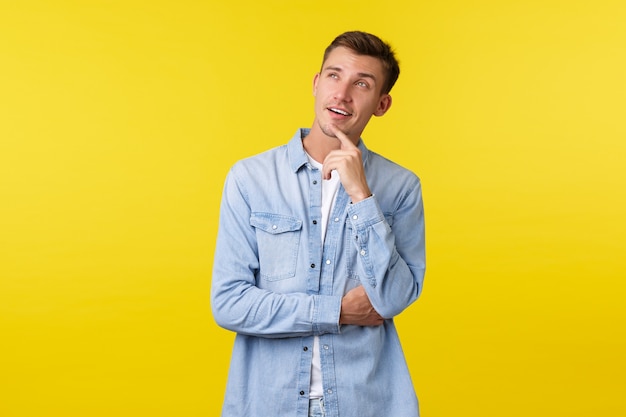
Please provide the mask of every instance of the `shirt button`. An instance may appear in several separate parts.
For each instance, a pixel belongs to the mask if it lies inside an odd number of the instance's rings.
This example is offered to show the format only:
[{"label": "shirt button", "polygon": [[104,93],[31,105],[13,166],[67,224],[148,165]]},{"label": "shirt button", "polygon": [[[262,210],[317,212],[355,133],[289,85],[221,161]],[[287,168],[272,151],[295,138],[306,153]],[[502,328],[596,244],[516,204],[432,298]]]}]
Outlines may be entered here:
[{"label": "shirt button", "polygon": [[315,264],[311,264],[310,266],[311,268],[315,268]]},{"label": "shirt button", "polygon": [[366,251],[365,250],[361,250],[360,253],[363,257],[366,253]]},{"label": "shirt button", "polygon": [[352,219],[355,220],[359,219],[358,218],[358,216],[357,215],[353,215]]},{"label": "shirt button", "polygon": [[329,346],[327,345],[323,345],[323,348],[326,350],[330,349],[329,348]]},{"label": "shirt button", "polygon": [[306,393],[304,391],[300,391],[300,395],[304,395]]},{"label": "shirt button", "polygon": [[338,222],[339,220],[339,218],[337,217],[333,219],[335,220],[333,221]]},{"label": "shirt button", "polygon": [[316,185],[317,183],[317,181],[315,180],[313,180],[313,184]]},{"label": "shirt button", "polygon": [[305,346],[303,349],[305,352],[308,351],[308,347]]},{"label": "shirt button", "polygon": [[317,220],[313,220],[312,224],[313,223],[315,226],[317,224]]},{"label": "shirt button", "polygon": [[273,225],[272,228],[274,230],[278,229],[277,228],[277,225]]},{"label": "shirt button", "polygon": [[326,260],[326,264],[329,265],[331,264],[331,261],[330,260]]},{"label": "shirt button", "polygon": [[332,392],[332,389],[328,389],[327,392],[328,394],[332,394],[333,390]]}]

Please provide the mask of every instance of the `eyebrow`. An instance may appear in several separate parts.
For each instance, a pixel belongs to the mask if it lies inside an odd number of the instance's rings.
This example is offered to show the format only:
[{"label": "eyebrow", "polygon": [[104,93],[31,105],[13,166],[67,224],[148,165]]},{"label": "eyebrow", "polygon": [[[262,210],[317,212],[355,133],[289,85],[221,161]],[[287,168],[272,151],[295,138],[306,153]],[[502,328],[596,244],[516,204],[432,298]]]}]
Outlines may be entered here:
[{"label": "eyebrow", "polygon": [[[361,78],[369,78],[375,81],[376,81],[376,77],[373,75],[375,74],[360,72],[356,74]],[[331,71],[342,72],[342,68],[334,66],[330,66],[323,69],[323,71]]]}]

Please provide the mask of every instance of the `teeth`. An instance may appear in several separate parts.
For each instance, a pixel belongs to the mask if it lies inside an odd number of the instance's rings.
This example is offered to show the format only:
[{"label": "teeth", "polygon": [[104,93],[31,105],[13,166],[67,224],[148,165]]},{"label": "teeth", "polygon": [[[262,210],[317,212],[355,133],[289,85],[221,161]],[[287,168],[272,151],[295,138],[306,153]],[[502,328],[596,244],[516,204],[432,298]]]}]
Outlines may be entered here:
[{"label": "teeth", "polygon": [[330,108],[328,109],[334,112],[345,116],[349,116],[351,114],[347,112],[340,109],[334,108]]}]

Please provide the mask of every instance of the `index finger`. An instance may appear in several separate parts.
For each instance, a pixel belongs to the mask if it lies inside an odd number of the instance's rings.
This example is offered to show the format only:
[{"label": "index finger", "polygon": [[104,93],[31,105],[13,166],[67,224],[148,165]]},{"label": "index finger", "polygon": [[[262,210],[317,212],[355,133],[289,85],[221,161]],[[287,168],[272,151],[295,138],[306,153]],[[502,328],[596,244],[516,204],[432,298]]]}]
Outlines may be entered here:
[{"label": "index finger", "polygon": [[349,137],[335,125],[334,124],[330,124],[328,125],[331,131],[335,136],[341,143],[342,148],[354,148],[356,147]]}]

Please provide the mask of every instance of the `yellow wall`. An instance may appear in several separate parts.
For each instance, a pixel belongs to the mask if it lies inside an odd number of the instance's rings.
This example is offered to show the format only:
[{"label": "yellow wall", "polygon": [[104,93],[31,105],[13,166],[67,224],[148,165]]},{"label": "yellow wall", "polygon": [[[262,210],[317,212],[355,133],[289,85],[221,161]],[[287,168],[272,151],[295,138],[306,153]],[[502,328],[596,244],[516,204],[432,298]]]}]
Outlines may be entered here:
[{"label": "yellow wall", "polygon": [[234,161],[288,140],[298,126],[308,126],[312,119],[311,83],[325,45],[343,30],[360,29],[375,32],[395,46],[403,66],[390,113],[373,121],[364,135],[368,146],[415,170],[423,180],[427,220],[428,271],[422,299],[397,319],[424,417],[615,416],[626,414],[625,324],[626,144],[626,5],[621,1],[322,1],[22,1],[0,0],[0,417],[218,416],[233,336],[212,323],[208,296],[219,200],[225,172]]}]

